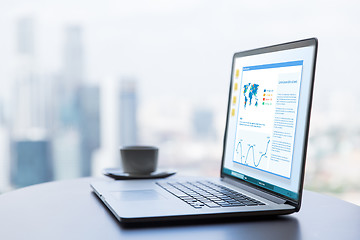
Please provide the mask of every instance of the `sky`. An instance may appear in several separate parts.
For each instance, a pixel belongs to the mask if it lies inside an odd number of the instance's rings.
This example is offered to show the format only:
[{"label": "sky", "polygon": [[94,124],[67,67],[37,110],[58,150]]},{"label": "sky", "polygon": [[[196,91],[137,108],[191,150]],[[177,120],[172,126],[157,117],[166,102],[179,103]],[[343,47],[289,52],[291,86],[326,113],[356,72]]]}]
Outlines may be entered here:
[{"label": "sky", "polygon": [[[319,38],[319,47],[314,98],[314,108],[318,111],[346,111],[341,105],[348,100],[340,96],[350,91],[353,99],[357,100],[356,90],[360,87],[358,73],[360,32],[359,28],[360,18],[360,1],[246,1],[232,0],[228,1],[184,0],[167,1],[163,0],[137,0],[131,1],[107,0],[103,1],[67,0],[58,1],[40,0],[0,0],[0,66],[0,74],[3,85],[0,92],[7,92],[8,83],[16,70],[15,37],[16,22],[19,18],[29,16],[35,20],[36,30],[36,63],[41,74],[53,74],[61,71],[63,58],[64,31],[66,26],[75,24],[83,27],[87,81],[94,82],[114,81],[123,77],[137,77],[140,87],[141,101],[177,101],[181,99],[200,105],[212,104],[216,102],[222,105],[226,105],[230,76],[232,55],[238,51],[306,38],[315,37]],[[333,101],[337,109],[329,109],[329,102]]]}]

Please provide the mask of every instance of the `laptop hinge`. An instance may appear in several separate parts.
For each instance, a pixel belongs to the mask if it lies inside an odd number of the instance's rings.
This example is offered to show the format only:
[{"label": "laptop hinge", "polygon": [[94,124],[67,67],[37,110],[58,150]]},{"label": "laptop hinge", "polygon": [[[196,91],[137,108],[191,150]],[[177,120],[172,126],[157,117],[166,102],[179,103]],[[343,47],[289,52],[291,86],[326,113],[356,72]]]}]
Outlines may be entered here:
[{"label": "laptop hinge", "polygon": [[260,190],[254,188],[245,184],[229,178],[227,177],[223,177],[222,180],[227,183],[231,184],[235,186],[245,190],[249,192],[259,196],[273,202],[279,204],[283,204],[287,201],[286,200],[276,196],[270,194]]}]

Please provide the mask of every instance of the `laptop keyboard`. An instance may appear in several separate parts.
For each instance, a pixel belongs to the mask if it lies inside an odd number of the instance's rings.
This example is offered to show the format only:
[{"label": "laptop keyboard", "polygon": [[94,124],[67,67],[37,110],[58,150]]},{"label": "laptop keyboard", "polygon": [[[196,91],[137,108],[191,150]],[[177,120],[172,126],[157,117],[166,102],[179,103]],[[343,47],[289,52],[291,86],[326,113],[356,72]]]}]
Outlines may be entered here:
[{"label": "laptop keyboard", "polygon": [[157,182],[157,186],[158,185],[190,205],[195,208],[198,209],[205,207],[213,208],[226,207],[251,206],[261,205],[265,205],[265,204],[257,200],[223,186],[213,183],[209,181],[196,181],[192,182],[186,181],[188,182],[167,182],[163,183]]}]

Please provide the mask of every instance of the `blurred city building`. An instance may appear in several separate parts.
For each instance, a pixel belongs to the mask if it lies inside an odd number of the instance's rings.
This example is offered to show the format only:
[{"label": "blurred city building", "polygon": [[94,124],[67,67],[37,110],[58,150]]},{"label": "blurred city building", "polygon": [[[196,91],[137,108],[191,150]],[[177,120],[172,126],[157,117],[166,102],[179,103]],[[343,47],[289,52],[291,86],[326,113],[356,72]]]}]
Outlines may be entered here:
[{"label": "blurred city building", "polygon": [[214,122],[214,116],[213,112],[209,109],[202,108],[198,108],[193,111],[192,121],[194,134],[194,138],[201,139],[210,139],[215,140],[216,138],[216,134]]},{"label": "blurred city building", "polygon": [[79,129],[81,137],[81,150],[82,154],[81,169],[81,176],[90,176],[92,171],[92,158],[94,151],[100,148],[100,90],[98,86],[81,86],[78,91],[78,95],[79,123]]},{"label": "blurred city building", "polygon": [[[92,163],[92,156],[95,150],[100,147],[100,95],[98,86],[88,86],[85,80],[84,69],[83,30],[81,26],[75,25],[68,26],[64,31],[63,66],[58,75],[44,76],[40,75],[36,65],[35,32],[35,24],[33,18],[21,18],[17,24],[17,46],[16,51],[19,58],[13,94],[13,103],[11,127],[11,179],[15,187],[21,187],[50,180],[72,178],[91,175]],[[39,137],[39,131],[46,137]]]},{"label": "blurred city building", "polygon": [[65,37],[63,59],[63,73],[62,71],[64,77],[63,82],[64,83],[63,87],[66,93],[71,93],[80,86],[81,83],[85,81],[84,66],[85,65],[84,58],[84,52],[83,29],[80,25],[71,25],[65,28]]},{"label": "blurred city building", "polygon": [[84,58],[83,35],[83,30],[81,26],[73,25],[65,28],[65,35],[63,61],[63,67],[59,77],[57,79],[57,92],[56,96],[57,121],[53,144],[55,149],[54,154],[56,170],[56,179],[73,178],[83,176],[91,176],[92,166],[92,158],[94,151],[100,147],[100,92],[98,86],[88,86],[84,72]]},{"label": "blurred city building", "polygon": [[0,99],[0,126],[5,125],[5,113],[4,104],[1,98]]},{"label": "blurred city building", "polygon": [[62,71],[60,72],[60,76],[57,80],[57,93],[59,112],[60,127],[77,127],[79,124],[79,110],[77,104],[77,100],[80,86],[84,83],[85,78],[83,69],[84,63],[83,36],[82,38],[83,31],[80,26],[68,26],[65,30],[65,39],[64,41]]},{"label": "blurred city building", "polygon": [[120,83],[119,96],[119,126],[120,146],[135,145],[138,143],[137,107],[137,87],[136,80],[132,79],[122,79]]},{"label": "blurred city building", "polygon": [[22,134],[32,128],[46,128],[46,110],[44,104],[48,101],[45,98],[47,90],[47,86],[42,80],[37,71],[35,47],[35,29],[34,20],[29,17],[19,19],[17,26],[17,46],[16,50],[17,56],[17,70],[15,78],[15,85],[13,89],[13,102],[15,106],[13,109],[12,117],[12,123],[13,129],[16,133],[14,134]]},{"label": "blurred city building", "polygon": [[11,165],[11,174],[12,184],[17,187],[21,187],[52,180],[53,178],[51,151],[51,141],[49,137],[50,120],[47,116],[52,115],[47,111],[51,110],[47,104],[51,101],[48,94],[52,85],[47,83],[47,79],[39,76],[36,64],[35,33],[35,27],[34,20],[29,17],[19,19],[17,26],[17,46],[16,51],[18,58],[17,74],[15,77],[15,85],[13,89],[13,102],[14,106],[11,121]]},{"label": "blurred city building", "polygon": [[17,140],[13,140],[13,151],[12,172],[12,183],[17,187],[23,187],[44,182],[51,181],[53,178],[52,157],[51,148],[51,144],[49,139],[45,137],[41,137],[37,139],[29,139],[25,138]]},{"label": "blurred city building", "polygon": [[6,191],[10,189],[10,139],[9,132],[5,125],[0,120],[0,144],[1,148],[0,155],[0,193],[4,191]]},{"label": "blurred city building", "polygon": [[52,144],[53,154],[54,179],[57,180],[68,179],[72,179],[81,176],[82,172],[82,164],[81,159],[83,159],[82,154],[81,142],[81,138],[78,129],[69,129],[62,131],[57,131],[53,136]]}]

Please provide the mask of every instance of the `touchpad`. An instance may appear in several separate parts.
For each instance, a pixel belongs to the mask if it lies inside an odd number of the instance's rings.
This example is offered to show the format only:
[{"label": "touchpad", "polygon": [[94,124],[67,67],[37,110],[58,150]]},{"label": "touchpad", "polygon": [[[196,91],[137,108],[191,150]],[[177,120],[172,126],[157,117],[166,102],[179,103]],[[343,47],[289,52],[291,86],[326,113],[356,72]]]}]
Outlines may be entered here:
[{"label": "touchpad", "polygon": [[156,200],[160,199],[161,195],[156,191],[151,189],[148,189],[144,190],[134,190],[120,191],[112,192],[112,195],[119,200],[124,201],[137,201],[152,200]]}]

